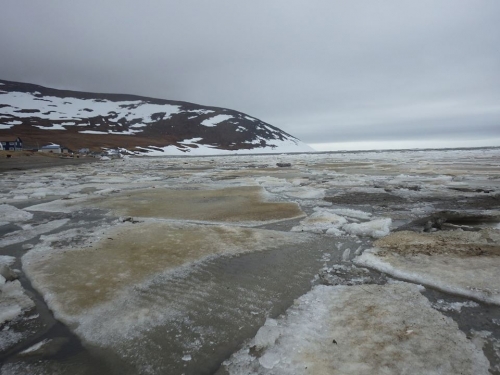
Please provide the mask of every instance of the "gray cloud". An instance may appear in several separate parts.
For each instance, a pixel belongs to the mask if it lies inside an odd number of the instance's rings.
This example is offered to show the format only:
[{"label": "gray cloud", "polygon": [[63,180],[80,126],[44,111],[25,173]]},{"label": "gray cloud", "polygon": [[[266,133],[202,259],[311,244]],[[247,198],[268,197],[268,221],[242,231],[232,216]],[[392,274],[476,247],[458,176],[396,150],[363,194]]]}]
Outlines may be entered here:
[{"label": "gray cloud", "polygon": [[232,1],[227,0],[195,1],[55,1],[6,0],[0,15],[0,77],[67,89],[126,93],[188,101],[240,110],[275,125],[309,143],[367,140],[500,138],[500,2],[493,0],[428,0],[411,2],[392,0],[382,2],[364,1],[349,2],[280,0]]}]

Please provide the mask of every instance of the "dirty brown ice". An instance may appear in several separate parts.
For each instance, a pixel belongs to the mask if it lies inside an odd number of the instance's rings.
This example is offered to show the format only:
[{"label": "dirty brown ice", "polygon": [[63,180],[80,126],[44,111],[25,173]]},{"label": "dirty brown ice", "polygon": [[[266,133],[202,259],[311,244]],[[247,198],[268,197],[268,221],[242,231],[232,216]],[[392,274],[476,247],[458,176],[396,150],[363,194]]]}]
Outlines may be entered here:
[{"label": "dirty brown ice", "polygon": [[5,171],[0,174],[0,374],[437,374],[500,374],[500,149],[468,150],[409,151],[173,158],[135,157],[96,163]]}]

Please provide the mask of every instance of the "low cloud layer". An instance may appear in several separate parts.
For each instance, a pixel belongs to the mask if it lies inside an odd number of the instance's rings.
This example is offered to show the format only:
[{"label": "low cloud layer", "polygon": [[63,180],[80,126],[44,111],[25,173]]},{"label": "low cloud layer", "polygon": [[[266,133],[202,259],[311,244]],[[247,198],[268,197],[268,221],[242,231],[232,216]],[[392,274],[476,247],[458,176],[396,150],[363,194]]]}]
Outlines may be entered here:
[{"label": "low cloud layer", "polygon": [[430,0],[407,2],[393,0],[381,2],[365,1],[348,2],[279,0],[275,1],[145,1],[47,1],[6,0],[0,14],[0,78],[35,83],[53,87],[88,91],[126,93],[186,101],[235,109],[252,115],[281,128],[308,143],[411,140],[471,140],[500,138],[500,2],[493,0]]}]

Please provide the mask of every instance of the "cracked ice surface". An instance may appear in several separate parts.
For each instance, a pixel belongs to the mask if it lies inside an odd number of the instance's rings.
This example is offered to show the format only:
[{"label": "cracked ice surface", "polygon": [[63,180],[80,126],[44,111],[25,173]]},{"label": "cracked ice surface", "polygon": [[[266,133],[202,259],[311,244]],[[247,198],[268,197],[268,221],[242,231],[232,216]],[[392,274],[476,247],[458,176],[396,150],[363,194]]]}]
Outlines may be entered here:
[{"label": "cracked ice surface", "polygon": [[477,232],[463,232],[459,231],[431,233],[397,232],[376,242],[377,248],[366,251],[353,261],[358,265],[370,267],[400,278],[436,288],[443,291],[471,298],[488,303],[500,305],[500,231],[493,229],[488,229]]},{"label": "cracked ice surface", "polygon": [[43,224],[38,225],[34,227],[30,226],[31,225],[26,226],[21,230],[12,232],[6,235],[0,239],[0,247],[2,247],[26,241],[31,239],[39,235],[52,231],[61,227],[67,223],[70,219],[59,219],[61,220],[56,220]]},{"label": "cracked ice surface", "polygon": [[2,328],[0,331],[0,352],[10,347],[20,341],[26,334],[19,332],[8,325],[9,322],[17,320],[28,310],[34,307],[34,303],[25,293],[23,288],[18,280],[8,280],[1,274],[12,273],[10,267],[15,260],[15,258],[8,256],[0,256],[0,325]]},{"label": "cracked ice surface", "polygon": [[[413,293],[391,285],[377,287],[364,285],[351,289],[318,287],[298,301],[283,318],[272,319],[285,311],[294,299],[308,291],[323,262],[329,268],[360,254],[370,245],[371,237],[386,235],[381,241],[390,241],[397,227],[446,207],[477,213],[479,208],[491,210],[500,189],[499,150],[269,155],[180,158],[129,158],[92,164],[7,174],[0,180],[0,201],[25,213],[34,212],[28,223],[9,218],[0,241],[18,239],[9,246],[22,254],[35,245],[22,259],[25,272],[52,309],[88,345],[104,356],[112,352],[109,363],[124,362],[126,370],[113,368],[114,373],[187,373],[215,372],[222,361],[265,325],[256,337],[255,348],[241,354],[257,373],[278,373],[288,355],[277,356],[274,350],[289,342],[288,323],[297,316],[296,331],[313,333],[297,337],[296,347],[318,349],[306,358],[298,357],[309,370],[328,365],[334,339],[338,350],[342,343],[336,336],[323,346],[316,344],[316,338],[351,326],[352,332],[367,328],[364,338],[388,344],[381,351],[387,355],[403,353],[397,366],[415,366],[417,373],[438,371],[440,364],[427,360],[426,347],[441,348],[427,328],[403,327],[398,317],[401,304],[410,323],[441,317],[437,327],[458,343],[455,349],[446,346],[443,374],[462,365],[465,372],[483,370],[476,348],[465,344],[458,328],[440,315],[428,312],[429,306]],[[480,239],[482,231],[471,232],[465,256],[457,256],[449,246],[443,254],[418,250],[419,241],[437,251],[443,243],[463,246],[461,228],[447,232],[414,234],[419,238],[397,237],[412,252],[379,246],[387,254],[377,260],[399,259],[402,265],[388,262],[399,270],[423,259],[420,276],[430,279],[428,272],[434,270],[442,276],[457,274],[446,282],[456,287],[469,273],[459,271],[478,259],[486,262],[475,268],[474,279],[466,284],[494,296],[498,276],[491,252],[498,238]],[[27,235],[34,229],[44,231],[48,215],[54,220],[72,218],[39,239]],[[1,368],[16,374],[44,372],[25,362],[23,371],[14,363]],[[445,313],[466,311],[469,305],[450,304],[446,302],[433,305]],[[352,348],[353,358],[339,351],[339,360],[354,361],[353,369],[363,369],[362,360]],[[339,312],[340,325],[321,331],[314,324],[330,327],[330,308]],[[422,351],[402,352],[407,335],[412,345],[426,339]],[[104,216],[109,226],[103,227],[101,221],[89,222],[91,215]],[[137,223],[121,223],[117,216],[133,216]],[[360,345],[366,353],[378,353],[381,348]],[[366,354],[366,366],[377,366],[374,357]],[[279,161],[293,164],[287,169],[276,167]],[[388,325],[368,326],[380,318]],[[247,229],[258,224],[274,230]],[[348,280],[352,285],[363,281],[361,277]],[[498,223],[488,223],[490,235]],[[498,327],[498,318],[492,317],[492,328]],[[374,296],[362,295],[361,288],[372,292]],[[482,279],[491,285],[472,284]],[[478,254],[473,255],[474,246],[482,247]],[[413,304],[412,316],[408,310],[406,303]],[[363,317],[367,327],[362,327],[358,317]],[[419,354],[426,359],[416,365]],[[297,374],[301,364],[293,362]],[[429,371],[419,367],[429,365]]]},{"label": "cracked ice surface", "polygon": [[359,375],[384,374],[488,374],[489,363],[480,349],[474,346],[458,328],[455,322],[433,309],[428,300],[419,293],[417,286],[405,283],[382,285],[332,286],[318,286],[302,297],[277,321],[268,321],[246,345],[224,362],[225,369],[232,375],[265,374],[353,374]]},{"label": "cracked ice surface", "polygon": [[[52,244],[75,236],[73,229],[64,233],[44,237],[44,243],[34,248],[23,257],[23,269],[29,274],[34,286],[43,293],[48,304],[58,318],[74,327],[76,333],[86,341],[101,346],[113,348],[125,348],[117,351],[131,350],[136,338],[146,336],[154,327],[165,326],[169,321],[182,322],[183,317],[167,292],[169,283],[175,289],[177,283],[171,280],[185,277],[195,270],[197,265],[212,260],[217,256],[233,256],[244,253],[262,251],[308,241],[309,237],[292,233],[225,226],[211,226],[169,222],[150,221],[136,224],[124,224],[102,230],[98,235],[102,239],[91,246],[78,248],[56,247]],[[216,286],[207,283],[196,288],[196,296],[200,297]],[[131,361],[145,366],[143,357]],[[157,350],[145,356],[157,355]]]}]

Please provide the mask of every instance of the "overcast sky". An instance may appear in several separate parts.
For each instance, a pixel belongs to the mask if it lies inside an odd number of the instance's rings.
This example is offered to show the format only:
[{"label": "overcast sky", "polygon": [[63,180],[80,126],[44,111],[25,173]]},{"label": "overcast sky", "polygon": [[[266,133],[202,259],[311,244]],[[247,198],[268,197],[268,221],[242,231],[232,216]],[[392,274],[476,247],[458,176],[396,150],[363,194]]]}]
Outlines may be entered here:
[{"label": "overcast sky", "polygon": [[99,0],[3,0],[0,13],[0,78],[74,90],[135,94],[229,108],[241,111],[266,121],[319,148],[337,148],[342,143],[402,145],[409,142],[476,145],[500,145],[500,0],[389,0],[385,1],[281,0],[117,0],[113,1]]}]

